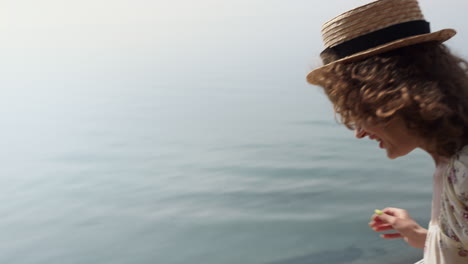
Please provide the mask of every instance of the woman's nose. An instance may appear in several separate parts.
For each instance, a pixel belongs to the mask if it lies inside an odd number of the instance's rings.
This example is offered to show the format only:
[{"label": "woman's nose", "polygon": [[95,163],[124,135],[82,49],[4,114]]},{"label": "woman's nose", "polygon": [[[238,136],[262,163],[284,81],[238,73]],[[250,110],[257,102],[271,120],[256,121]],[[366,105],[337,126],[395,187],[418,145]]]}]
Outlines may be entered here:
[{"label": "woman's nose", "polygon": [[355,130],[355,136],[360,139],[361,138],[365,137],[367,134],[362,128],[358,127]]}]

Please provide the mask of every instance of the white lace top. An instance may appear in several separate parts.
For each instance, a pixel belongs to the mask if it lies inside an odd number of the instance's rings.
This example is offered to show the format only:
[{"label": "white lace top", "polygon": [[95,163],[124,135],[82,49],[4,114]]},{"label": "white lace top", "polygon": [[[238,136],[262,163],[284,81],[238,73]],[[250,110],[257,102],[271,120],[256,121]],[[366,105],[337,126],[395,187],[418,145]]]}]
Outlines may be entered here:
[{"label": "white lace top", "polygon": [[432,210],[432,215],[428,230],[428,234],[425,242],[424,255],[424,264],[468,264],[468,146],[465,146],[462,150],[452,157],[444,170],[440,173],[435,172],[434,176]]}]

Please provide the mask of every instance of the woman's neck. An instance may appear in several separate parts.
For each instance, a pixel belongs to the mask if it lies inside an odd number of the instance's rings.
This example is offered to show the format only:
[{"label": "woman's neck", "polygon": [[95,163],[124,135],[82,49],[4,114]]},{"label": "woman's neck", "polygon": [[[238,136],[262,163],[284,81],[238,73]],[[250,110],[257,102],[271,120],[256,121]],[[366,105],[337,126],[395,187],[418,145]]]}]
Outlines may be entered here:
[{"label": "woman's neck", "polygon": [[421,139],[418,143],[419,147],[431,156],[435,164],[435,167],[438,168],[442,166],[444,166],[449,162],[450,158],[448,158],[436,153],[435,148],[430,148],[431,144],[422,140]]},{"label": "woman's neck", "polygon": [[436,168],[440,167],[441,166],[445,166],[448,162],[449,160],[450,159],[436,154],[430,154],[432,157],[434,161]]}]

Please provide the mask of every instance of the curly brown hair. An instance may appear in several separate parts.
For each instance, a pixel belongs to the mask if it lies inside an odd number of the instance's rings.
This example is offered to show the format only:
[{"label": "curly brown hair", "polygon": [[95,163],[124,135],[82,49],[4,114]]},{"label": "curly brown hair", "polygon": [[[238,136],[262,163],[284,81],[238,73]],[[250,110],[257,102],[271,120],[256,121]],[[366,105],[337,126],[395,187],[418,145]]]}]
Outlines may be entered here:
[{"label": "curly brown hair", "polygon": [[[407,127],[418,136],[423,138],[430,145],[430,152],[446,157],[452,156],[468,143],[468,62],[452,54],[446,46],[438,42],[428,42],[401,48],[388,52],[372,56],[362,60],[335,64],[324,73],[321,85],[333,104],[335,112],[349,129],[353,129],[357,123],[362,122],[373,124],[386,124],[393,118],[397,116],[402,117]],[[325,63],[336,59],[333,54],[325,54]]]}]

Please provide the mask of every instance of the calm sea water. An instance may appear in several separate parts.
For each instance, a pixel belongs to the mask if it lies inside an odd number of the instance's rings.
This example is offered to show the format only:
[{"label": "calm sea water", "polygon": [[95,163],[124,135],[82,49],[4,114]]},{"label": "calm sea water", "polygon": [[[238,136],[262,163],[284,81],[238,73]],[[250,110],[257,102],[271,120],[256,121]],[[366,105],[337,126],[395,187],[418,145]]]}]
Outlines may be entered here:
[{"label": "calm sea water", "polygon": [[[88,89],[83,94],[63,95],[63,100],[47,100],[48,104],[28,104],[27,111],[11,110],[3,125],[3,144],[0,215],[0,238],[1,262],[10,263],[252,263],[278,264],[329,263],[411,263],[423,255],[420,250],[410,248],[401,240],[383,240],[367,226],[374,209],[389,206],[405,208],[425,227],[429,221],[431,194],[431,161],[421,152],[416,152],[405,158],[389,161],[374,141],[353,139],[353,133],[336,124],[324,96],[314,87],[283,90],[270,86],[266,89],[225,89],[221,86],[177,95],[176,90],[139,87],[101,95]],[[298,91],[308,96],[296,97]]]},{"label": "calm sea water", "polygon": [[[429,157],[419,150],[397,160],[389,160],[375,141],[354,139],[353,132],[335,123],[330,104],[319,88],[306,84],[305,75],[317,62],[316,54],[320,52],[319,28],[322,22],[337,14],[338,10],[318,9],[314,1],[227,1],[221,5],[216,1],[184,1],[184,5],[146,1],[100,1],[97,9],[96,2],[86,0],[69,7],[63,4],[57,12],[58,1],[31,2],[32,6],[11,0],[5,13],[16,19],[2,27],[3,42],[0,83],[0,161],[0,263],[23,264],[61,263],[74,264],[96,263],[105,264],[135,263],[181,264],[192,263],[215,264],[364,264],[371,263],[394,264],[412,263],[422,257],[422,250],[408,247],[403,240],[384,240],[367,225],[374,210],[389,207],[405,208],[423,226],[427,226],[430,216],[433,164]],[[344,5],[356,5],[347,1],[339,1]]]}]

